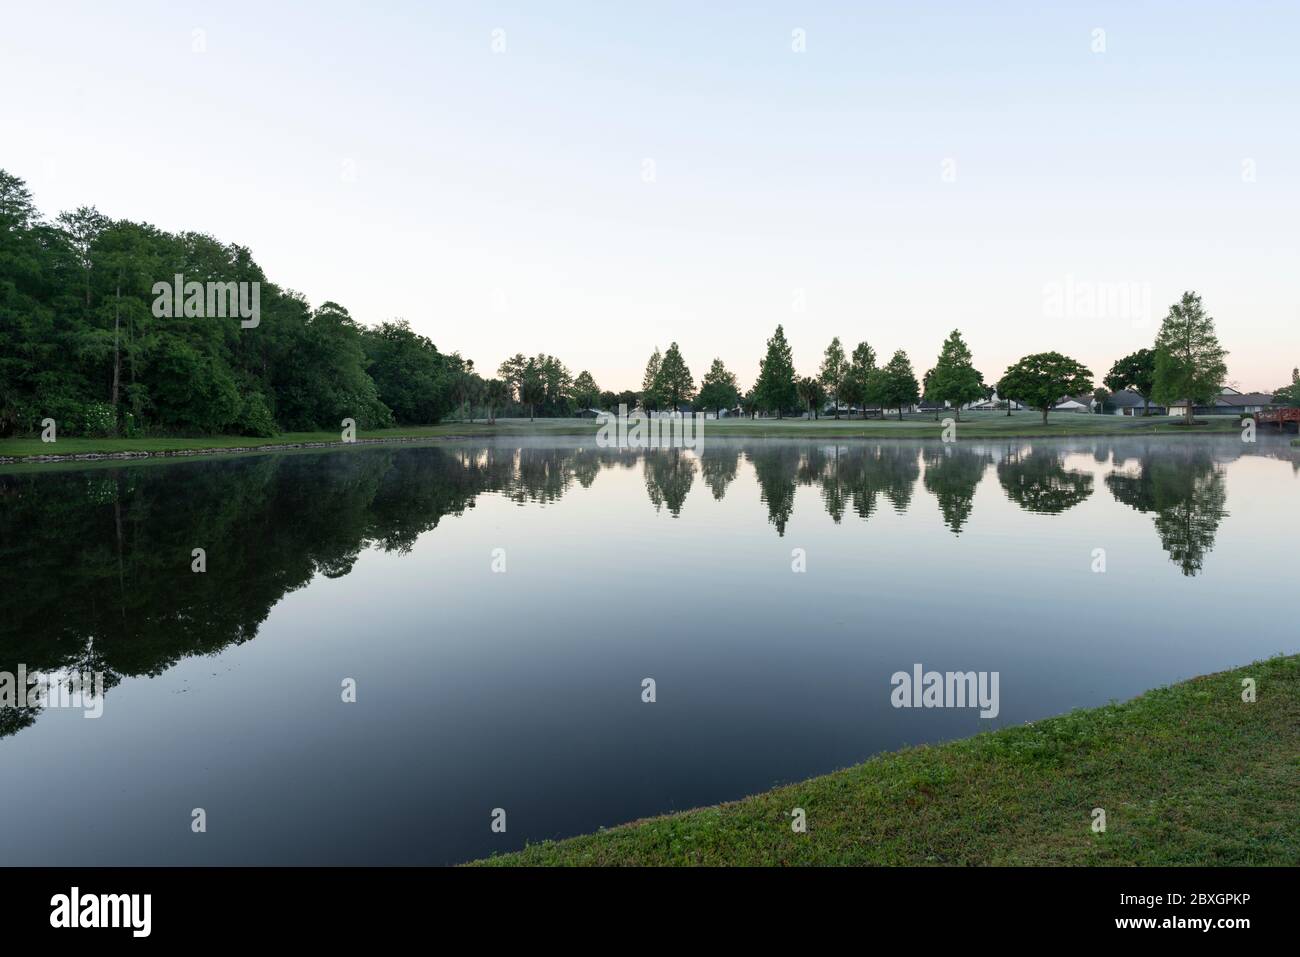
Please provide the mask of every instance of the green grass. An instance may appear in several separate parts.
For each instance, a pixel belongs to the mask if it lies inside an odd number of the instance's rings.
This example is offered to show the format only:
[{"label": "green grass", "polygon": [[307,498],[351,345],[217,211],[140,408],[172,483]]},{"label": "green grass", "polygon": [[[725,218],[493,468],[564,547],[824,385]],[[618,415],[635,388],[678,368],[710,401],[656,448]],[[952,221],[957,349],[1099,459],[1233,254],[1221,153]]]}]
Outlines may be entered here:
[{"label": "green grass", "polygon": [[[1189,429],[1176,419],[1106,416],[1066,413],[1053,414],[1045,427],[1038,414],[967,413],[956,427],[957,439],[986,438],[1207,434],[1235,432],[1240,426],[1234,417],[1213,417]],[[169,452],[251,448],[311,443],[340,443],[340,432],[288,432],[269,438],[235,436],[119,438],[62,438],[48,445],[37,438],[0,439],[0,458],[133,452],[156,454]],[[943,425],[922,414],[899,420],[770,419],[712,420],[703,424],[704,436],[818,438],[939,438]],[[358,431],[358,439],[398,440],[531,435],[570,436],[594,435],[598,427],[592,420],[576,419],[502,419],[492,426],[482,422],[451,422],[433,426]]]},{"label": "green grass", "polygon": [[[1154,690],[1128,702],[1079,711],[954,742],[884,754],[857,766],[727,804],[637,822],[565,841],[544,843],[475,863],[507,865],[1300,865],[1300,656],[1292,655]],[[807,811],[808,832],[793,833],[790,813],[797,806]],[[1258,701],[1243,703],[1241,679],[1256,680]],[[1091,831],[1091,810],[1105,809],[1107,831]]]},{"label": "green grass", "polygon": [[[1239,422],[1232,416],[1215,417],[1199,420],[1190,430],[1179,418],[1156,417],[1128,417],[1065,413],[1052,413],[1046,426],[1038,413],[967,413],[956,423],[955,434],[956,439],[992,438],[1150,435],[1225,434],[1241,431]],[[942,419],[935,421],[932,413],[885,419],[823,419],[812,421],[801,419],[718,420],[705,423],[705,435],[725,436],[859,438],[940,438],[944,427]]]},{"label": "green grass", "polygon": [[[341,432],[282,432],[273,437],[221,436],[121,438],[61,438],[55,443],[44,443],[38,438],[12,438],[0,440],[0,458],[62,455],[107,454],[128,452],[157,453],[230,449],[250,449],[312,443],[341,443]],[[446,423],[435,426],[410,427],[357,431],[357,439],[389,441],[466,436],[557,434],[593,434],[596,427],[589,422],[565,419],[561,420],[539,420],[531,425],[526,420],[502,421],[492,427],[484,423]]]}]

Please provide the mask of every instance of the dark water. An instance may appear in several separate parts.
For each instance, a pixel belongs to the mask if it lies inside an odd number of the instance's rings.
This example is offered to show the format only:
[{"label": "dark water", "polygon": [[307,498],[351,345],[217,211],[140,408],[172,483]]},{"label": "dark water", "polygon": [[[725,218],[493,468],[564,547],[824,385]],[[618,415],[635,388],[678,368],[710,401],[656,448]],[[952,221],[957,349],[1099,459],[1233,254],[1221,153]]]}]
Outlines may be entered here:
[{"label": "dark water", "polygon": [[[109,686],[96,721],[73,709],[0,710],[0,864],[322,863],[444,863],[734,797],[857,762],[882,749],[961,736],[1138,694],[1149,687],[1300,648],[1294,610],[1300,456],[1283,443],[1164,439],[941,444],[710,441],[702,452],[619,452],[567,445],[442,445],[0,474],[0,671],[102,670]],[[889,676],[920,662],[926,669],[1000,672],[1000,715],[988,721],[969,709],[893,709]],[[507,833],[490,831],[492,809],[506,809]],[[191,809],[206,810],[207,833],[191,832]],[[207,572],[190,571],[195,547],[206,549]],[[643,678],[656,680],[656,702],[642,702]],[[356,703],[341,701],[345,678],[356,680]]]}]

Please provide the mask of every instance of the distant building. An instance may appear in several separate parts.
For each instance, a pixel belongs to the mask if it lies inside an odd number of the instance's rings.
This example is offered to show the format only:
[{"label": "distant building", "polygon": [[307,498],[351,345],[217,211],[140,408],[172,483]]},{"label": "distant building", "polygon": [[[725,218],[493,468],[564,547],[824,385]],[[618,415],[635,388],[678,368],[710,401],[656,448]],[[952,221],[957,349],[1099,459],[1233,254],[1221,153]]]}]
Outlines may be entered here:
[{"label": "distant building", "polygon": [[[1147,407],[1145,397],[1140,393],[1130,388],[1112,393],[1106,400],[1106,405],[1111,406],[1108,414],[1121,415],[1142,415]],[[1150,413],[1154,415],[1165,415],[1168,411],[1162,406],[1152,403],[1149,407]]]},{"label": "distant building", "polygon": [[[1006,401],[1001,399],[994,390],[993,395],[988,399],[978,401],[963,407],[977,411],[983,411],[1006,410]],[[1012,410],[1021,410],[1025,407],[1012,399],[1010,406]]]},{"label": "distant building", "polygon": [[[1194,406],[1193,415],[1243,415],[1261,411],[1275,406],[1273,395],[1262,393],[1242,393],[1230,387],[1223,387],[1221,394],[1208,404],[1198,404]],[[1169,409],[1170,414],[1185,414],[1189,400],[1183,399],[1172,403]]]},{"label": "distant building", "polygon": [[1052,411],[1064,411],[1086,413],[1091,412],[1094,400],[1091,396],[1064,396],[1052,407]]}]

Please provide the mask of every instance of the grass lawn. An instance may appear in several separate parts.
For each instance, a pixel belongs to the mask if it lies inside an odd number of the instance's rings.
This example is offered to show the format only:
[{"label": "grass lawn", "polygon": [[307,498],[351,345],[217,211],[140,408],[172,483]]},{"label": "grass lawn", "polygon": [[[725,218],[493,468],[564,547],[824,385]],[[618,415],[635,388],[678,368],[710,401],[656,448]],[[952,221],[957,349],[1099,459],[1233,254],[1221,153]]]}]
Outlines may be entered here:
[{"label": "grass lawn", "polygon": [[[1292,655],[1150,691],[1132,700],[981,734],[968,739],[880,755],[861,765],[723,805],[642,821],[559,842],[547,842],[475,863],[498,865],[1300,865],[1300,656]],[[807,833],[793,833],[790,814],[796,806],[806,810]],[[1255,679],[1258,701],[1243,703],[1241,680]],[[1090,812],[1105,809],[1107,831],[1093,833]]]},{"label": "grass lawn", "polygon": [[[248,449],[312,443],[341,443],[341,432],[282,432],[273,437],[224,436],[117,438],[61,438],[55,443],[44,443],[38,438],[18,438],[0,439],[0,458],[60,455],[107,454],[126,452],[158,453],[218,449]],[[483,422],[445,423],[436,426],[408,427],[357,431],[357,440],[389,440],[470,436],[555,434],[594,434],[595,426],[589,421],[575,419],[541,420],[531,424],[526,420],[501,420],[494,426]]]},{"label": "grass lawn", "polygon": [[[1189,429],[1178,419],[1105,416],[1069,413],[1054,413],[1045,427],[1037,413],[966,413],[956,429],[957,438],[1108,436],[1133,435],[1230,433],[1240,430],[1239,422],[1232,416],[1212,417]],[[42,443],[39,438],[13,438],[0,440],[0,459],[58,455],[106,454],[125,452],[157,453],[340,442],[339,431],[284,433],[268,439],[238,436],[119,438],[62,438],[54,443]],[[703,425],[703,436],[819,438],[939,438],[943,426],[930,415],[915,415],[902,420],[766,419],[710,420]],[[592,419],[500,419],[493,426],[483,422],[449,422],[434,426],[357,431],[357,439],[396,440],[400,439],[548,435],[582,436],[595,434],[598,426]]]}]

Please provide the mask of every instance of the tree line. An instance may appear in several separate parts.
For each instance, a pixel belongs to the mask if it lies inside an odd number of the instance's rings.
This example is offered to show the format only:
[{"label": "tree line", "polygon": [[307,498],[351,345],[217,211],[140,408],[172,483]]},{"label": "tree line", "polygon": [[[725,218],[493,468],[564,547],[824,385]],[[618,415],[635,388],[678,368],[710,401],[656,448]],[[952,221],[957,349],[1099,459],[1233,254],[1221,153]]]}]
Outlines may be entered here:
[{"label": "tree line", "polygon": [[[742,394],[733,375],[716,357],[697,391],[676,342],[662,356],[657,348],[648,362],[639,398],[646,411],[691,407],[719,412],[739,407],[749,417],[762,412],[778,416],[804,410],[815,417],[829,404],[836,418],[844,409],[895,411],[901,420],[904,410],[924,401],[938,407],[949,406],[959,420],[962,406],[997,396],[1009,415],[1013,402],[1039,411],[1046,423],[1048,414],[1066,396],[1089,396],[1104,402],[1114,390],[1134,389],[1144,397],[1144,414],[1149,413],[1151,399],[1167,406],[1188,399],[1185,415],[1190,423],[1195,405],[1211,402],[1220,392],[1227,374],[1226,355],[1199,295],[1189,291],[1170,307],[1153,346],[1117,360],[1103,380],[1106,388],[1093,391],[1093,373],[1079,361],[1055,351],[1026,355],[1005,370],[992,385],[973,365],[972,354],[959,329],[947,336],[932,367],[918,379],[908,354],[900,348],[879,366],[875,349],[864,340],[847,352],[838,336],[826,348],[816,375],[799,377],[783,327],[779,324],[768,342],[754,386]],[[1293,370],[1291,386],[1276,390],[1277,401],[1300,406],[1300,372]]]},{"label": "tree line", "polygon": [[[346,417],[362,428],[435,423],[452,414],[566,416],[588,409],[739,410],[747,416],[847,410],[903,412],[921,401],[953,409],[997,395],[1010,413],[1010,401],[1047,413],[1066,395],[1092,395],[1104,402],[1110,392],[1093,389],[1093,375],[1081,362],[1057,352],[1027,354],[990,385],[975,366],[960,330],[948,335],[932,367],[919,378],[906,351],[898,349],[879,365],[876,349],[863,340],[850,351],[835,336],[813,375],[799,376],[782,325],[770,336],[753,385],[746,392],[718,357],[697,385],[676,341],[649,357],[640,390],[603,391],[587,370],[574,375],[557,356],[515,354],[500,364],[494,378],[483,378],[459,353],[444,353],[401,320],[363,326],[335,301],[312,308],[302,295],[269,282],[246,248],[197,233],[168,233],[143,223],[112,219],[87,206],[43,220],[22,180],[0,170],[0,436],[36,433],[47,417],[69,435],[217,434],[272,435],[279,431],[337,429]],[[1189,291],[1171,307],[1153,346],[1116,361],[1103,381],[1108,390],[1137,389],[1149,401],[1167,405],[1190,398],[1186,414],[1217,396],[1226,376],[1225,355],[1199,296]],[[258,283],[261,307],[256,329],[226,318],[156,314],[153,286],[178,275],[197,283]],[[1278,401],[1300,406],[1300,372],[1293,372],[1292,384],[1277,391]]]},{"label": "tree line", "polygon": [[[402,320],[362,326],[339,303],[325,302],[313,309],[302,295],[271,283],[246,248],[197,233],[169,233],[148,224],[109,218],[93,207],[81,207],[47,220],[40,215],[24,182],[0,169],[0,436],[35,433],[47,417],[66,435],[220,434],[271,435],[283,430],[338,429],[344,417],[364,428],[437,422],[457,404],[473,363],[443,352]],[[194,283],[258,283],[260,312],[255,328],[244,328],[238,319],[159,314],[154,286],[179,275]]]}]

